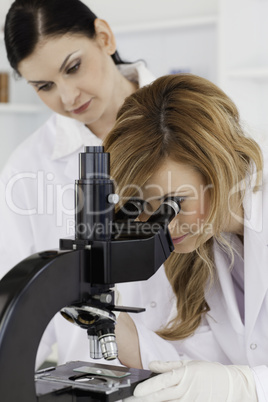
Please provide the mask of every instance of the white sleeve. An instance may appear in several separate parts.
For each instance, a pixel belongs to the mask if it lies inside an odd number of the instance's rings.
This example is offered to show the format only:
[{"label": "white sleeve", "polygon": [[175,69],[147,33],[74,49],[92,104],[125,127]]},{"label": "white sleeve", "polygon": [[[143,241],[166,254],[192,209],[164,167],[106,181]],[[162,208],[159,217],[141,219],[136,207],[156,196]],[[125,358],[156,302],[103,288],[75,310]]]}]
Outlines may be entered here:
[{"label": "white sleeve", "polygon": [[159,336],[153,331],[147,328],[137,317],[134,320],[138,334],[140,350],[141,357],[143,369],[148,369],[148,363],[154,360],[170,361],[187,360],[191,358],[185,354],[179,354],[172,342],[165,340]]},{"label": "white sleeve", "polygon": [[263,365],[262,366],[258,366],[251,368],[252,371],[254,376],[258,398],[258,402],[267,402],[268,400],[268,367]]}]

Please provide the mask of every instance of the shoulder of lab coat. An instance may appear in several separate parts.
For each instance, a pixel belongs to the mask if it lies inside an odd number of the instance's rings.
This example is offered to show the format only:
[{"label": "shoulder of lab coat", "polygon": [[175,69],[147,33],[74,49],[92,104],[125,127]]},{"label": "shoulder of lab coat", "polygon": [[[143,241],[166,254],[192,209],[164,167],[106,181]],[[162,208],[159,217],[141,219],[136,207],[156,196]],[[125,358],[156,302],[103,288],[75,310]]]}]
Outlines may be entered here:
[{"label": "shoulder of lab coat", "polygon": [[54,167],[53,162],[61,158],[67,159],[73,153],[82,148],[87,134],[89,144],[85,145],[91,145],[91,143],[99,145],[101,141],[85,127],[82,123],[68,117],[62,116],[55,113],[52,113],[48,120],[33,133],[28,137],[13,151],[1,173],[2,180],[8,180],[12,174],[20,172],[41,170],[49,164]]}]

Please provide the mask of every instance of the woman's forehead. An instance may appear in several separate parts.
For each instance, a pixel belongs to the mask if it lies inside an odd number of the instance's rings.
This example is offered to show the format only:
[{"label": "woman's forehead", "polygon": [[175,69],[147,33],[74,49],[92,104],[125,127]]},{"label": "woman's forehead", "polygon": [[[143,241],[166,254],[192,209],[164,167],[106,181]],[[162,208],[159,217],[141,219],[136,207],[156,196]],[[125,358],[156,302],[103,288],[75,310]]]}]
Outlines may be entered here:
[{"label": "woman's forehead", "polygon": [[184,192],[188,192],[199,187],[205,184],[203,176],[193,167],[187,164],[175,161],[171,159],[167,158],[159,167],[148,180],[143,187],[144,193],[159,193],[164,192],[164,193],[177,191]]},{"label": "woman's forehead", "polygon": [[32,53],[20,62],[18,68],[21,75],[27,79],[29,79],[28,75],[31,75],[30,79],[34,79],[33,75],[38,75],[38,73],[44,69],[52,70],[60,68],[66,57],[78,51],[88,50],[88,48],[94,41],[82,35],[70,35],[66,34],[61,36],[46,37],[40,40]]}]

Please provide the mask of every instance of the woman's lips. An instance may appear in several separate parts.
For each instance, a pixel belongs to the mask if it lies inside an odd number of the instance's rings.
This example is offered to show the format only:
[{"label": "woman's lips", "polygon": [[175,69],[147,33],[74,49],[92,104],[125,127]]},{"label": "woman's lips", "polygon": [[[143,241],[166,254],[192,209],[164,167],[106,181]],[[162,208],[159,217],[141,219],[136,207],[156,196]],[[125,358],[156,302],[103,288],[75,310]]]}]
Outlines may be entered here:
[{"label": "woman's lips", "polygon": [[83,113],[86,109],[87,110],[88,107],[91,102],[91,100],[89,100],[89,101],[80,107],[71,111],[72,113],[77,114]]},{"label": "woman's lips", "polygon": [[186,236],[188,236],[189,233],[188,233],[184,235],[179,237],[173,238],[172,237],[173,244],[178,244],[183,241]]}]

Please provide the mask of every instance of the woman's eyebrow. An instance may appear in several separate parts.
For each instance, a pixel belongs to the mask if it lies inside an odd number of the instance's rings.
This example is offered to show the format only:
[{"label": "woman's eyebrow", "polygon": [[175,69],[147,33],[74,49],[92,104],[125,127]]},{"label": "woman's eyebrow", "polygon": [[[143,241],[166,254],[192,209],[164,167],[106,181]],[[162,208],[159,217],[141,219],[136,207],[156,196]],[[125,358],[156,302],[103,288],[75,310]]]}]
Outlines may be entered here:
[{"label": "woman's eyebrow", "polygon": [[68,61],[70,57],[78,51],[79,50],[77,50],[73,52],[68,55],[67,56],[64,60],[59,70],[59,72],[62,72]]},{"label": "woman's eyebrow", "polygon": [[[73,52],[68,55],[67,55],[62,64],[59,70],[59,72],[62,72],[66,65],[70,57],[78,51],[79,50],[77,50]],[[29,80],[28,83],[35,84],[44,84],[50,81],[39,80],[41,81],[39,81]]]},{"label": "woman's eyebrow", "polygon": [[185,196],[189,195],[189,190],[181,190],[183,191],[170,192],[160,197],[156,198],[157,200],[161,201],[168,197],[172,196],[183,197],[187,197]]},{"label": "woman's eyebrow", "polygon": [[29,82],[27,83],[34,84],[45,84],[49,82],[47,81],[42,81],[44,80],[38,81],[34,81],[30,80],[26,82]]}]

